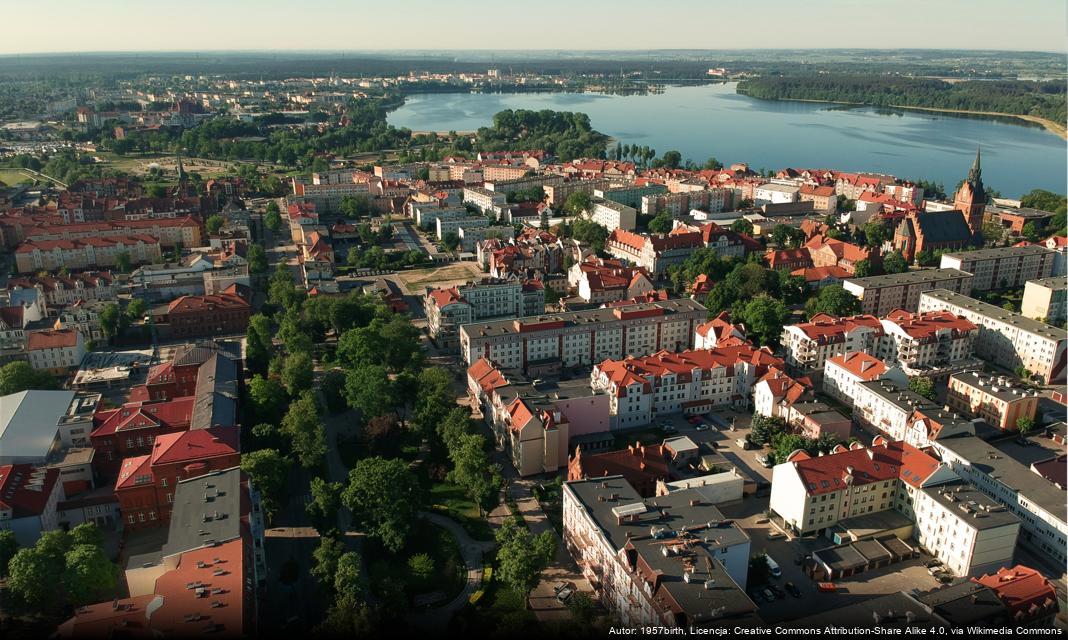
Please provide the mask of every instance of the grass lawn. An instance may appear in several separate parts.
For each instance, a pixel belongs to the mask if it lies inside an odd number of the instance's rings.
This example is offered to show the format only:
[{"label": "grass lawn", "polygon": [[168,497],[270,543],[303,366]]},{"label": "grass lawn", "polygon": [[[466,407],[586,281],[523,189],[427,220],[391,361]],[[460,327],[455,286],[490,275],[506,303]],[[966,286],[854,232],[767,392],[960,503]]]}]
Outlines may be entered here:
[{"label": "grass lawn", "polygon": [[33,181],[33,179],[28,175],[22,173],[16,169],[11,169],[5,168],[0,170],[0,181],[9,186],[14,186],[26,181]]},{"label": "grass lawn", "polygon": [[432,508],[451,517],[461,524],[470,536],[478,540],[485,541],[494,540],[493,527],[480,515],[478,507],[464,492],[460,486],[449,483],[434,483],[430,489],[430,500]]},{"label": "grass lawn", "polygon": [[1011,303],[1016,312],[1020,311],[1023,293],[1023,288],[1010,289],[980,292],[974,294],[975,298],[992,305],[1003,308],[1006,303]]},{"label": "grass lawn", "polygon": [[[444,594],[438,605],[449,601],[461,592],[466,582],[466,566],[462,558],[458,542],[453,535],[444,529],[425,522],[417,522],[408,536],[406,548],[396,554],[383,549],[377,542],[369,541],[365,556],[368,560],[368,568],[371,587],[375,594],[384,598],[395,597],[402,592],[409,600],[418,595],[438,591]],[[421,579],[413,575],[408,567],[408,559],[420,554],[427,554],[433,560],[433,571],[428,578]]]}]

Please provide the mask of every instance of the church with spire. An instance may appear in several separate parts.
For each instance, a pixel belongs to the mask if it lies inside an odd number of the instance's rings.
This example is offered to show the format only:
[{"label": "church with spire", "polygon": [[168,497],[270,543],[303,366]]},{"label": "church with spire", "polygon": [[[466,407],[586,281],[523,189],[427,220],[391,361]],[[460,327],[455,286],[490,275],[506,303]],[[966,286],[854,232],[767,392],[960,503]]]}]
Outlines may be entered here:
[{"label": "church with spire", "polygon": [[973,235],[979,237],[981,233],[984,215],[987,202],[986,194],[981,175],[981,161],[980,150],[977,149],[976,155],[967,177],[954,196],[954,206],[955,210],[962,212]]},{"label": "church with spire", "polygon": [[987,200],[981,173],[981,157],[979,149],[967,176],[954,196],[954,209],[950,211],[923,211],[910,213],[895,228],[893,245],[909,263],[914,262],[917,255],[925,251],[950,250],[959,250],[971,245],[981,245],[983,241],[981,233]]}]

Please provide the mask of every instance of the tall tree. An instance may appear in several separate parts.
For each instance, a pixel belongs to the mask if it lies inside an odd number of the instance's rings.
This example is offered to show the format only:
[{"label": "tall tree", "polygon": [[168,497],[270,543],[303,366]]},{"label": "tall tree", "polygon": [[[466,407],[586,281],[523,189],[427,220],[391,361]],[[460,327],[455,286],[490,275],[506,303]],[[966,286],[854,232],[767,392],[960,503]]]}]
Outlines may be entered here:
[{"label": "tall tree", "polygon": [[360,410],[365,419],[389,413],[397,404],[393,391],[393,385],[384,367],[373,365],[363,365],[350,370],[347,374],[345,388],[345,395],[350,407]]},{"label": "tall tree", "polygon": [[296,401],[291,404],[281,424],[281,432],[291,439],[293,452],[301,466],[309,469],[321,464],[327,450],[325,429],[320,418],[318,404],[312,391],[304,391]]},{"label": "tall tree", "polygon": [[360,460],[350,472],[349,484],[342,495],[343,503],[351,509],[354,518],[368,535],[380,540],[384,547],[393,553],[401,550],[405,545],[416,515],[417,507],[421,502],[417,480],[402,460],[374,457]]},{"label": "tall tree", "polygon": [[262,497],[263,508],[267,513],[268,521],[281,505],[285,495],[287,479],[291,463],[275,449],[262,449],[254,451],[242,453],[240,465],[242,471],[247,474]]},{"label": "tall tree", "polygon": [[54,377],[45,371],[34,370],[27,361],[12,361],[0,368],[0,395],[7,395],[27,390],[47,390],[56,389],[58,385]]},{"label": "tall tree", "polygon": [[497,575],[502,582],[525,596],[529,594],[537,585],[542,571],[548,566],[556,552],[556,541],[551,531],[545,531],[535,537],[524,525],[517,524],[514,520],[509,520],[495,534],[498,545],[497,558]]},{"label": "tall tree", "polygon": [[286,357],[281,376],[282,383],[290,395],[294,396],[311,388],[314,379],[313,362],[310,353],[303,351],[298,351],[290,354]]}]

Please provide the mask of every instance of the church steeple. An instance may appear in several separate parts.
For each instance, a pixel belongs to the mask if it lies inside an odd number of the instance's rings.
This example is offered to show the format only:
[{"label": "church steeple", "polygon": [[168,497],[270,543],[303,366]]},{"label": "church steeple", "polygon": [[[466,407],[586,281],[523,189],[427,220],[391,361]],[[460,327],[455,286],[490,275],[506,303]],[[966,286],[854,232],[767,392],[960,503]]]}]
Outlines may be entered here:
[{"label": "church steeple", "polygon": [[981,173],[981,151],[977,148],[976,156],[966,178],[961,185],[954,197],[954,207],[963,214],[972,233],[974,238],[980,238],[986,203],[986,195]]},{"label": "church steeple", "polygon": [[969,181],[981,181],[981,149],[977,147],[977,152],[968,176]]}]

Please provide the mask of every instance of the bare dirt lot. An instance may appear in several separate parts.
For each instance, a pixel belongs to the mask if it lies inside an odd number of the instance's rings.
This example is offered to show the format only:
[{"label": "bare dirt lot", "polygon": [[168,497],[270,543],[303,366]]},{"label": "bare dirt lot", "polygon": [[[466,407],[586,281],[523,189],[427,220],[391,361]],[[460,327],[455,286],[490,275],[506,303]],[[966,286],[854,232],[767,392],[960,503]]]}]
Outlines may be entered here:
[{"label": "bare dirt lot", "polygon": [[422,295],[426,286],[437,287],[445,287],[454,285],[463,284],[473,279],[478,279],[484,275],[475,262],[455,262],[445,266],[401,272],[397,273],[395,279],[408,295]]}]

